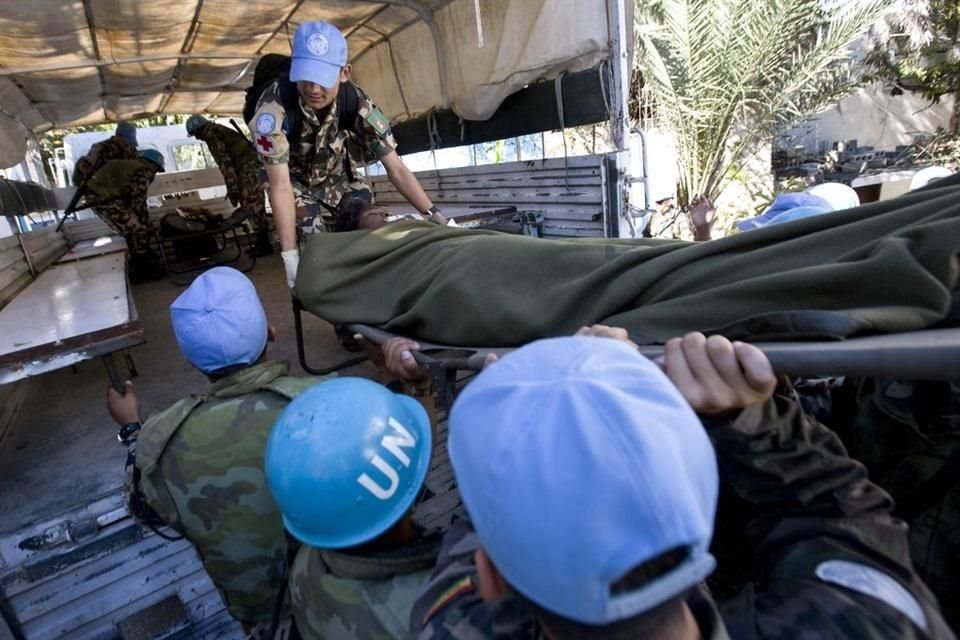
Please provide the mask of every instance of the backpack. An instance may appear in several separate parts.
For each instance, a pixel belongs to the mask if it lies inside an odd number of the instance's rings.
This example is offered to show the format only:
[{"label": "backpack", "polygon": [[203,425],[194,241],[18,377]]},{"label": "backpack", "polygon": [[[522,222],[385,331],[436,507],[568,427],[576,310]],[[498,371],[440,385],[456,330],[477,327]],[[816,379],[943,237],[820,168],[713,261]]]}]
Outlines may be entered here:
[{"label": "backpack", "polygon": [[[266,54],[260,58],[255,68],[253,83],[246,89],[243,111],[244,122],[249,123],[255,115],[258,101],[263,93],[274,81],[278,81],[278,93],[285,112],[286,135],[291,148],[296,148],[301,133],[302,113],[299,107],[299,98],[296,84],[289,80],[291,61],[290,56],[279,54]],[[343,130],[351,130],[361,136],[361,133],[356,126],[359,106],[357,87],[351,82],[346,82],[341,84],[337,97],[338,119],[338,129]]]}]

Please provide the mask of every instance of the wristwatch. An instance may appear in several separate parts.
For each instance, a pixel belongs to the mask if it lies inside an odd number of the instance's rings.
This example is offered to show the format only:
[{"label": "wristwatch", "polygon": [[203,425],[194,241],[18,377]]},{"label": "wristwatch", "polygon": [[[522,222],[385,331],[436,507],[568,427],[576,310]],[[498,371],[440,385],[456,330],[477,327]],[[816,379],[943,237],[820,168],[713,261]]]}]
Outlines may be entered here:
[{"label": "wristwatch", "polygon": [[425,212],[425,215],[429,215],[430,216],[438,214],[442,214],[440,210],[437,206],[433,205]]},{"label": "wristwatch", "polygon": [[125,424],[118,432],[117,437],[118,442],[124,445],[129,444],[130,440],[138,433],[142,426],[141,422],[138,421]]}]

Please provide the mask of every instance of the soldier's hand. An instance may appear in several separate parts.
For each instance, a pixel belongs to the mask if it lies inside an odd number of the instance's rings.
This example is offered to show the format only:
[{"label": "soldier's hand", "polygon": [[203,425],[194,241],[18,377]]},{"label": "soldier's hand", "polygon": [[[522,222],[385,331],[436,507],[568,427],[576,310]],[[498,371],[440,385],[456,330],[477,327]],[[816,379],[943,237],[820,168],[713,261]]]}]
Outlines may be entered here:
[{"label": "soldier's hand", "polygon": [[637,346],[629,337],[628,333],[624,328],[618,327],[612,327],[600,324],[595,324],[588,327],[586,326],[582,327],[576,332],[575,336],[585,336],[604,337],[619,340],[627,343],[636,348]]},{"label": "soldier's hand", "polygon": [[130,381],[125,381],[125,388],[123,396],[111,387],[108,388],[107,401],[107,408],[112,418],[121,426],[134,422],[141,422],[141,409],[139,400],[136,395],[134,389],[134,384]]},{"label": "soldier's hand", "polygon": [[710,225],[716,217],[716,210],[712,201],[708,198],[704,197],[700,197],[692,201],[690,208],[691,221],[695,227],[705,227]]},{"label": "soldier's hand", "polygon": [[764,401],[771,396],[776,386],[777,379],[765,354],[754,346],[739,342],[732,342],[721,336],[712,336],[708,339],[702,333],[694,332],[667,342],[665,352],[665,372],[694,410],[702,414],[714,414],[741,409]]},{"label": "soldier's hand", "polygon": [[420,345],[411,339],[400,337],[396,337],[384,342],[381,346],[387,370],[404,380],[411,382],[418,382],[426,380],[428,376],[426,368],[417,363],[412,352],[419,349]]}]

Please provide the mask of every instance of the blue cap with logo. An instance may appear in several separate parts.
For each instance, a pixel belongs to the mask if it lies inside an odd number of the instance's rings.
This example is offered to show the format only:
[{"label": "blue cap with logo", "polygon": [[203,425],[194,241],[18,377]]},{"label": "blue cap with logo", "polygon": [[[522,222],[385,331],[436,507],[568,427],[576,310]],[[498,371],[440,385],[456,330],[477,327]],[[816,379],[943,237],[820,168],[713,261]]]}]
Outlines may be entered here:
[{"label": "blue cap with logo", "polygon": [[265,313],[253,284],[245,275],[230,267],[216,267],[201,274],[172,304],[170,310],[174,333],[182,353],[195,366],[203,372],[213,372],[230,366],[252,364],[262,354],[267,342],[268,326]]},{"label": "blue cap with logo", "polygon": [[342,33],[331,23],[324,21],[302,23],[297,28],[293,39],[292,58],[289,78],[291,82],[308,81],[330,89],[338,83],[341,68],[347,64],[347,43]]},{"label": "blue cap with logo", "polygon": [[[523,595],[551,612],[586,624],[604,625],[640,614],[699,583],[711,573],[716,563],[709,552],[718,492],[718,472],[713,448],[699,419],[665,375],[627,343],[608,338],[574,337],[542,340],[523,347],[489,367],[464,389],[451,411],[448,448],[461,496],[485,551],[505,580]],[[636,567],[678,547],[687,552],[679,564],[645,585],[625,592],[612,586]]]}]

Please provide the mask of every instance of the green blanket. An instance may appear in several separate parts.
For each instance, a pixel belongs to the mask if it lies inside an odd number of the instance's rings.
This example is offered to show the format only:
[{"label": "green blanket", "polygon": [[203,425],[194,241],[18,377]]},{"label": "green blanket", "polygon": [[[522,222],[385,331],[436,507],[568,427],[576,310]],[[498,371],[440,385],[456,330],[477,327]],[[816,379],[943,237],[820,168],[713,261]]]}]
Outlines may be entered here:
[{"label": "green blanket", "polygon": [[515,346],[542,337],[569,334],[581,326],[599,322],[624,327],[643,342],[657,342],[693,330],[751,339],[840,338],[856,334],[916,330],[944,322],[950,315],[960,276],[960,178],[886,201],[702,243],[676,241],[600,239],[544,240],[480,230],[463,230],[416,222],[399,222],[378,230],[312,236],[304,248],[294,293],[309,311],[333,323],[365,323],[404,335],[441,343],[469,346]]}]

